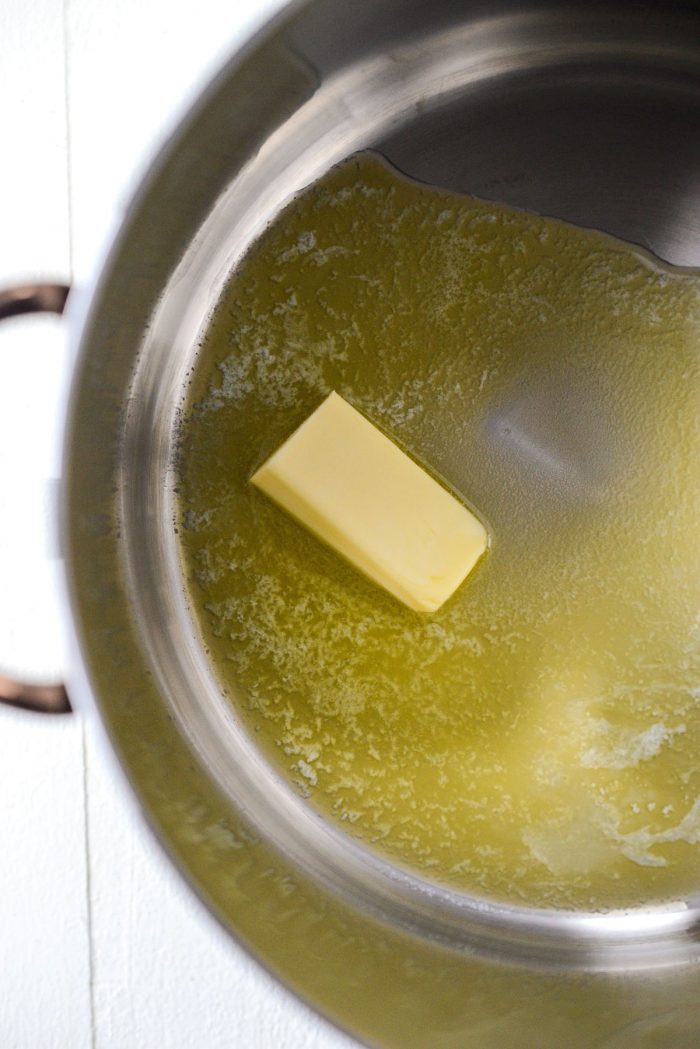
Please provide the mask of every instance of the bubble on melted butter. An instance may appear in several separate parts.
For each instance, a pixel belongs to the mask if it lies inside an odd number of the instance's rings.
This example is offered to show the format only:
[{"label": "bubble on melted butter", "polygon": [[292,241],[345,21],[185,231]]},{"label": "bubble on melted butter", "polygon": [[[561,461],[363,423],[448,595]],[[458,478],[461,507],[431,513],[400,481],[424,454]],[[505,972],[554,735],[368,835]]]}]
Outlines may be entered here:
[{"label": "bubble on melted butter", "polygon": [[[696,890],[700,833],[700,513],[700,278],[662,265],[609,238],[533,215],[416,185],[367,155],[352,159],[306,191],[273,224],[238,267],[219,306],[197,367],[182,443],[182,549],[193,609],[222,680],[256,739],[301,794],[363,841],[430,876],[497,898],[543,905],[621,906]],[[334,388],[482,511],[495,538],[492,553],[467,584],[433,619],[403,609],[249,489],[250,475]]]}]

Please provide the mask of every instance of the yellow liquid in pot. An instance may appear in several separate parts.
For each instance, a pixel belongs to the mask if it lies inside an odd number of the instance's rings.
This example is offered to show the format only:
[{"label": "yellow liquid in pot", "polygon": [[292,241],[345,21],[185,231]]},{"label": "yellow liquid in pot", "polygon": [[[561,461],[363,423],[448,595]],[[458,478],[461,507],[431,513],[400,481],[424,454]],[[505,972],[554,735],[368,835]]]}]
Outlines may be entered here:
[{"label": "yellow liquid in pot", "polygon": [[[700,888],[700,278],[661,264],[613,239],[520,211],[414,184],[367,154],[353,158],[307,189],[266,231],[232,275],[199,357],[182,432],[180,539],[191,604],[223,686],[263,750],[302,795],[356,838],[429,877],[490,897],[544,906],[612,907],[677,896]],[[431,618],[412,612],[356,572],[248,484],[253,472],[334,388],[478,509],[492,529],[493,549],[451,600]]]}]

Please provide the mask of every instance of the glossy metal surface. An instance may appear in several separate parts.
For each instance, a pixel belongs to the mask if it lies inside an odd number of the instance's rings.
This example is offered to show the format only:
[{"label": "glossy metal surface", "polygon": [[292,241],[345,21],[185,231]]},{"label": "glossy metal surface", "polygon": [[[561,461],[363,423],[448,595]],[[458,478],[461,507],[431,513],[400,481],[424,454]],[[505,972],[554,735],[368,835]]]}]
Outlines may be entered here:
[{"label": "glossy metal surface", "polygon": [[[603,229],[684,265],[700,265],[700,11],[692,4],[522,4],[373,0],[351,5],[318,0],[294,5],[225,70],[167,147],[127,216],[84,320],[67,436],[67,526],[70,583],[77,629],[92,688],[123,763],[164,843],[222,920],[302,995],[372,1043],[404,1047],[631,1047],[696,1045],[700,1027],[695,1001],[700,986],[699,901],[625,914],[566,914],[494,906],[416,878],[373,856],[308,810],[261,758],[221,694],[185,604],[173,522],[179,409],[200,336],[230,268],[260,230],[298,190],[355,149],[376,148],[413,177]],[[547,421],[541,392],[520,409]],[[573,404],[578,391],[556,390]]]}]

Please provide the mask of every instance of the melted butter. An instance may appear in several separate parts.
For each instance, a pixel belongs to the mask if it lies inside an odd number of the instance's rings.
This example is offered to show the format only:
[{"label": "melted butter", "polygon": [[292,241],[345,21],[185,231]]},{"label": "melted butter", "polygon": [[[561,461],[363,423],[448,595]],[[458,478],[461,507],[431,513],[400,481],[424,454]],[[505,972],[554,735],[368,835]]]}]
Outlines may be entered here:
[{"label": "melted butter", "polygon": [[[700,280],[605,236],[516,210],[417,185],[369,155],[353,158],[310,187],[282,213],[241,262],[224,293],[199,359],[182,436],[180,539],[193,610],[222,682],[257,741],[300,793],[354,836],[428,876],[492,897],[538,905],[598,907],[627,905],[697,891],[700,841]],[[248,478],[333,388],[483,512],[495,540],[490,556],[440,612],[429,619],[412,612],[363,578],[251,487]]]}]

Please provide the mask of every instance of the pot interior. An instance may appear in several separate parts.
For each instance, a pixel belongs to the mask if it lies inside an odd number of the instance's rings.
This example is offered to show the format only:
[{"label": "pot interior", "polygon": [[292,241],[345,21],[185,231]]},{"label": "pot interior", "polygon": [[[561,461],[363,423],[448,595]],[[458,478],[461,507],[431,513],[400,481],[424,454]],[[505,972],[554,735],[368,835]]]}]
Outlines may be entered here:
[{"label": "pot interior", "polygon": [[[238,64],[236,80],[256,85],[243,114],[225,73],[166,154],[134,208],[109,265],[90,317],[74,395],[75,419],[69,443],[71,534],[95,540],[104,524],[105,498],[115,492],[119,532],[109,532],[120,576],[108,584],[110,602],[116,590],[135,637],[136,663],[149,678],[186,745],[194,775],[204,778],[306,877],[383,921],[459,947],[576,965],[630,966],[686,957],[678,934],[693,924],[695,912],[691,896],[628,916],[537,910],[502,901],[494,903],[440,884],[377,855],[311,810],[261,753],[227,698],[188,604],[178,537],[178,461],[183,407],[201,346],[233,268],[274,218],[305,187],[357,151],[373,150],[406,175],[422,183],[521,208],[621,238],[676,266],[700,266],[700,51],[694,16],[665,7],[636,14],[633,5],[549,5],[535,10],[442,3],[425,12],[421,3],[369,5],[333,18],[334,4],[304,5]],[[547,443],[553,399],[563,415],[581,416],[582,390],[577,382],[538,373],[519,395],[517,410]],[[76,608],[89,664],[95,661],[87,618],[98,587],[85,567],[75,573]],[[87,420],[120,419],[119,443],[99,454],[81,442]]]}]

